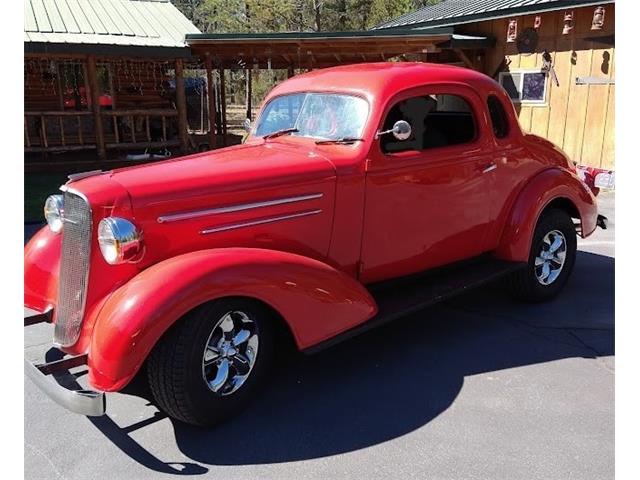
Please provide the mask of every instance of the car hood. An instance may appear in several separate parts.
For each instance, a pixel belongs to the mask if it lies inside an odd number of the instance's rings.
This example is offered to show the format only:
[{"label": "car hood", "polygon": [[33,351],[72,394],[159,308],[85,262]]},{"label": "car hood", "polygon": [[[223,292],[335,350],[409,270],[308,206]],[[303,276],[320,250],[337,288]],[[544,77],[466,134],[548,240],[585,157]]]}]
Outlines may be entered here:
[{"label": "car hood", "polygon": [[110,177],[129,191],[134,212],[151,206],[155,210],[172,210],[196,207],[200,199],[214,196],[267,189],[276,191],[279,187],[331,179],[335,179],[335,168],[329,160],[315,151],[300,146],[274,142],[265,142],[258,144],[240,145],[166,161],[114,170]]}]

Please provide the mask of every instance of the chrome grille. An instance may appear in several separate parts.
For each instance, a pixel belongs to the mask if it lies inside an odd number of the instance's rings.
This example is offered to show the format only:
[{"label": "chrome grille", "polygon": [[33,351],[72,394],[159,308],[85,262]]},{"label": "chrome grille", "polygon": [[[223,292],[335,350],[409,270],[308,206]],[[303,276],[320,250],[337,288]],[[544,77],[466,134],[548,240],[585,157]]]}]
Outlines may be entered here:
[{"label": "chrome grille", "polygon": [[62,237],[58,299],[54,337],[54,342],[62,346],[68,346],[74,344],[77,340],[79,335],[84,313],[89,269],[92,222],[90,206],[81,196],[67,190],[64,194],[64,207]]}]

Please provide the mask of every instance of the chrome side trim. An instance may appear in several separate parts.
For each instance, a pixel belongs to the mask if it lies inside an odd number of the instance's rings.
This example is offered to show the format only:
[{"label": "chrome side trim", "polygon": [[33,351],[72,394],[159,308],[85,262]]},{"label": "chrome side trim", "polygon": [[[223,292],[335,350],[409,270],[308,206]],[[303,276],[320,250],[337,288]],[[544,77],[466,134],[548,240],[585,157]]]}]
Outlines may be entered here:
[{"label": "chrome side trim", "polygon": [[203,235],[220,232],[241,228],[287,220],[307,216],[318,214],[322,212],[321,208],[316,210],[306,211],[291,214],[269,217],[243,222],[214,227],[202,230],[199,233]]},{"label": "chrome side trim", "polygon": [[165,223],[196,218],[210,215],[219,214],[230,213],[273,206],[293,203],[316,199],[323,197],[323,193],[313,193],[304,195],[296,196],[243,204],[239,204],[202,210],[165,215],[160,216],[156,219],[158,223]]}]

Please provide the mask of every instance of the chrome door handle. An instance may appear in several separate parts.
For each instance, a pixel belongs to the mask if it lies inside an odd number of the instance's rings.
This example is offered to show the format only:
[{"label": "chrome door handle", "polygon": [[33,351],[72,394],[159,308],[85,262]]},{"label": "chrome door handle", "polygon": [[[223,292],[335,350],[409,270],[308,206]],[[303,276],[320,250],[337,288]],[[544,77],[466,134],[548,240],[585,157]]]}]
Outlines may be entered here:
[{"label": "chrome door handle", "polygon": [[488,173],[496,169],[497,169],[497,164],[492,162],[482,170],[482,173]]}]

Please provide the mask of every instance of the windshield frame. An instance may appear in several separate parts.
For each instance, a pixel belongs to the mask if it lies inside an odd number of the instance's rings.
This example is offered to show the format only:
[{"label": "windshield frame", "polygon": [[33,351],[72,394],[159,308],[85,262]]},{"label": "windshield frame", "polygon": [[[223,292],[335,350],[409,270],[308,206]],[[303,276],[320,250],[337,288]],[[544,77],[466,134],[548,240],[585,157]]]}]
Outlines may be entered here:
[{"label": "windshield frame", "polygon": [[[264,138],[268,133],[264,135],[257,135],[256,132],[264,113],[272,102],[281,98],[294,95],[308,95],[304,99],[300,107],[301,112],[310,95],[335,95],[351,97],[360,99],[364,101],[367,107],[367,111],[362,126],[360,134],[362,137],[365,134],[372,112],[371,104],[366,96],[356,92],[351,92],[328,90],[301,90],[299,91],[292,91],[276,95],[269,99],[261,108],[251,131],[251,135],[260,138]],[[330,140],[329,138],[320,136],[301,135],[299,132],[292,132],[289,136],[300,138],[304,138],[316,140]],[[298,118],[294,126],[298,124]]]}]

